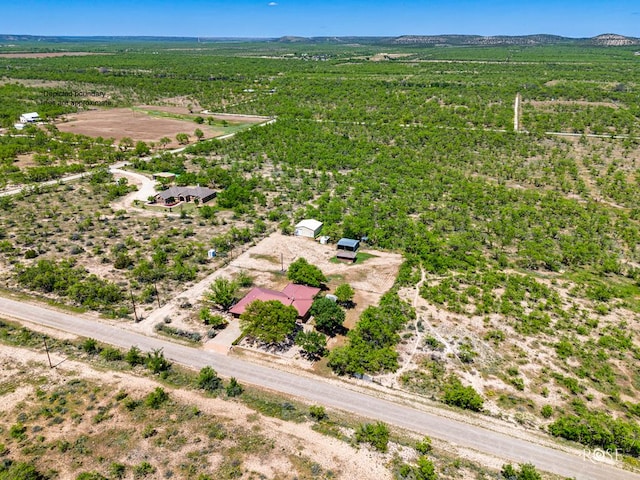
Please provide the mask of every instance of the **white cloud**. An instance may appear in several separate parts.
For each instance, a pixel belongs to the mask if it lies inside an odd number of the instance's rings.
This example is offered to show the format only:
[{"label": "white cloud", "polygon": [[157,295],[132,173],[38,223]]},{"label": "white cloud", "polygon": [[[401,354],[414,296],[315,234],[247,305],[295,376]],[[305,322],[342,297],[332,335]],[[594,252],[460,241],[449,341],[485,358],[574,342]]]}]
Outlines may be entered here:
[{"label": "white cloud", "polygon": [[278,5],[278,3],[271,1],[273,2],[268,3],[268,6],[273,7]]}]

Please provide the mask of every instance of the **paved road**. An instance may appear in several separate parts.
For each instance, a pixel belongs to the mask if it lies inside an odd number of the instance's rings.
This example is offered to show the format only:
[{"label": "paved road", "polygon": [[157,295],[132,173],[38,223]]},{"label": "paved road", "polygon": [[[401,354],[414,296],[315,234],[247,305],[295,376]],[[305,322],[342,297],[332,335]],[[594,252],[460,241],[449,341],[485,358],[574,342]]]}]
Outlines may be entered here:
[{"label": "paved road", "polygon": [[240,359],[221,355],[130,332],[99,322],[54,311],[41,307],[6,299],[0,297],[0,315],[55,328],[59,330],[97,339],[102,342],[125,348],[136,345],[144,351],[162,347],[166,357],[177,363],[198,369],[211,364],[222,376],[235,376],[240,382],[251,384],[327,406],[382,421],[466,447],[472,448],[517,463],[531,462],[540,469],[580,480],[639,480],[640,476],[603,463],[593,463],[578,453],[572,454],[527,442],[520,439],[421,411],[349,389],[348,387],[313,378],[298,376],[287,372],[249,363]]}]

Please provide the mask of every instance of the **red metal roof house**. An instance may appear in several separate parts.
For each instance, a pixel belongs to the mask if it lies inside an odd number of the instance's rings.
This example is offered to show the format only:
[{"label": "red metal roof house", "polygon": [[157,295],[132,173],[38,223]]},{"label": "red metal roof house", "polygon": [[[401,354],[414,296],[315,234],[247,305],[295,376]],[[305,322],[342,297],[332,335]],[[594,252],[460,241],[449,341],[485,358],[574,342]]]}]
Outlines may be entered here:
[{"label": "red metal roof house", "polygon": [[290,283],[280,292],[259,287],[255,287],[243,298],[228,311],[236,316],[240,316],[244,312],[248,305],[255,301],[265,301],[276,300],[287,306],[293,306],[298,312],[298,317],[306,320],[314,298],[320,291],[320,289],[312,287]]}]

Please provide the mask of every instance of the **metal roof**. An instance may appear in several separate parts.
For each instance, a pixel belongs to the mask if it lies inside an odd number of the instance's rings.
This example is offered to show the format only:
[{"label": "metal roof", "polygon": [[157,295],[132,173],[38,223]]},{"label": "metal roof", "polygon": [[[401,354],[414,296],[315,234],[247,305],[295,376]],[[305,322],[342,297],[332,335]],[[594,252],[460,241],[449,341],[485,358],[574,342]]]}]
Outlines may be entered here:
[{"label": "metal roof", "polygon": [[360,243],[358,240],[346,238],[341,238],[338,242],[337,244],[338,248],[348,248],[354,250],[358,248]]},{"label": "metal roof", "polygon": [[309,311],[313,302],[313,298],[320,292],[319,288],[310,287],[296,284],[288,284],[282,292],[272,290],[258,287],[254,287],[248,294],[229,310],[231,314],[241,315],[246,309],[249,304],[256,300],[263,301],[276,300],[287,306],[293,306],[297,310],[299,317],[304,318]]},{"label": "metal roof", "polygon": [[322,227],[323,223],[317,220],[313,219],[305,219],[301,221],[294,227],[299,228],[307,228],[315,232],[318,228]]}]

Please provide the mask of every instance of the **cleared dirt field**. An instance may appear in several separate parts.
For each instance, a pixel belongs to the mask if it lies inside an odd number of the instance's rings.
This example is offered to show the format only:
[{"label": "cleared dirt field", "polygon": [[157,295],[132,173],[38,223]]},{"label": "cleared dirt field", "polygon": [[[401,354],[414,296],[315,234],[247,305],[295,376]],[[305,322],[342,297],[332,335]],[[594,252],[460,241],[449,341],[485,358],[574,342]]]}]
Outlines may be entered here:
[{"label": "cleared dirt field", "polygon": [[108,53],[82,52],[50,52],[48,53],[0,53],[0,58],[48,58],[52,57],[75,56],[103,55],[112,55]]},{"label": "cleared dirt field", "polygon": [[185,133],[189,135],[191,140],[195,140],[194,132],[197,127],[204,133],[204,138],[209,138],[220,136],[224,131],[204,124],[200,125],[194,122],[184,120],[151,116],[146,113],[126,108],[117,108],[105,110],[92,110],[68,115],[55,124],[60,131],[77,134],[81,134],[93,137],[113,138],[119,140],[125,137],[131,137],[134,141],[157,142],[163,137],[169,137],[172,141],[172,145],[178,145],[174,137],[179,133]]}]

